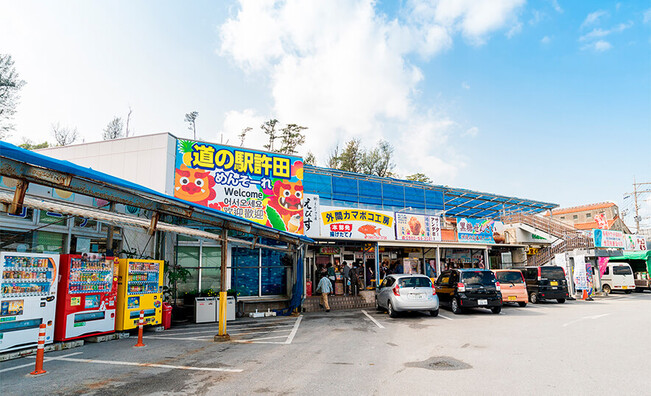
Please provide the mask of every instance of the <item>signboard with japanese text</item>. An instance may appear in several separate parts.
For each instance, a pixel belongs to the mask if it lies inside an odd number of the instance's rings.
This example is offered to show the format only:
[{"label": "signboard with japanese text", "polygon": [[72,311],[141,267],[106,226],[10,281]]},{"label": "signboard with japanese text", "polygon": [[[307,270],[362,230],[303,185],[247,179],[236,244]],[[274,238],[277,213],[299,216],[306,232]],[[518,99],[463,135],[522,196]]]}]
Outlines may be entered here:
[{"label": "signboard with japanese text", "polygon": [[485,243],[494,244],[495,242],[493,238],[493,229],[494,221],[489,219],[457,218],[457,230],[459,242],[476,243]]},{"label": "signboard with japanese text", "polygon": [[275,153],[251,150],[243,148],[179,139],[177,143],[175,170],[174,196],[201,205],[226,212],[282,231],[303,234],[303,163],[301,158]]},{"label": "signboard with japanese text", "polygon": [[319,196],[314,194],[304,194],[303,201],[304,223],[304,235],[311,237],[320,237],[320,219],[319,215],[320,209],[319,200]]},{"label": "signboard with japanese text", "polygon": [[594,244],[595,248],[618,248],[622,249],[625,247],[624,240],[624,236],[623,232],[619,231],[597,229],[593,229],[592,233],[593,235]]},{"label": "signboard with japanese text", "polygon": [[320,235],[323,237],[343,239],[360,240],[395,240],[393,212],[391,212],[352,208],[336,207],[324,206],[320,206],[321,214]]},{"label": "signboard with japanese text", "polygon": [[636,235],[624,234],[625,246],[625,250],[630,251],[640,251],[647,250],[646,245],[647,245],[646,241],[646,237],[641,235]]},{"label": "signboard with japanese text", "polygon": [[584,290],[588,289],[588,281],[587,276],[588,276],[586,268],[585,255],[578,255],[574,257],[574,280],[575,288],[579,290]]},{"label": "signboard with japanese text", "polygon": [[395,213],[395,218],[396,240],[423,241],[441,241],[441,218],[437,216],[418,215],[405,213]]}]

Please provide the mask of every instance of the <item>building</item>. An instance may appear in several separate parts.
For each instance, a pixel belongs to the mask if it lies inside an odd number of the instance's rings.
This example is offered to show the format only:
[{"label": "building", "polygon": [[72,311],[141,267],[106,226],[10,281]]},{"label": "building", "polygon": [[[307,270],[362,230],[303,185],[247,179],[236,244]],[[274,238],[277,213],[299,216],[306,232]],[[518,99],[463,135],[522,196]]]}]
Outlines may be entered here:
[{"label": "building", "polygon": [[[629,229],[621,218],[618,206],[612,202],[600,202],[602,203],[589,204],[566,208],[559,208],[551,210],[551,218],[570,225],[579,230],[584,230],[588,231],[593,229],[602,228],[619,231],[629,234],[631,233]],[[600,226],[598,222],[602,217],[605,222],[606,226]],[[545,216],[549,216],[549,213],[545,213]]]}]

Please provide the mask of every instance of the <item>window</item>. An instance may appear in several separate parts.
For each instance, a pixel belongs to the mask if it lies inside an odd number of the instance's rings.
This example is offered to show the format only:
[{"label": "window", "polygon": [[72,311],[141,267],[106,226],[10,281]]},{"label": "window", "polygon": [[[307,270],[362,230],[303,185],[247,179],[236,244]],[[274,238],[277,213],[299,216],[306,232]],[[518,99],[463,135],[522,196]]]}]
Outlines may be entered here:
[{"label": "window", "polygon": [[198,280],[199,254],[200,248],[197,246],[177,246],[177,265],[181,266],[188,270],[190,274],[187,278],[186,282],[181,282],[177,283],[177,291],[180,297],[185,292],[198,292]]},{"label": "window", "polygon": [[519,271],[502,271],[496,273],[496,277],[499,282],[504,283],[523,283],[523,277],[521,272]]},{"label": "window", "polygon": [[400,287],[410,288],[411,287],[415,288],[416,287],[420,288],[421,287],[431,287],[431,282],[429,278],[423,277],[411,277],[407,278],[404,278],[400,279]]},{"label": "window", "polygon": [[625,265],[616,265],[618,266],[613,266],[613,275],[631,275],[632,273],[632,271],[630,267]]},{"label": "window", "polygon": [[609,266],[607,266],[604,272],[604,275],[608,275],[610,274],[610,270]]},{"label": "window", "polygon": [[591,213],[586,213],[586,218],[588,219],[592,217]]},{"label": "window", "polygon": [[469,271],[462,273],[462,281],[467,284],[471,285],[476,284],[485,285],[489,285],[495,283],[495,278],[492,272],[488,271]]},{"label": "window", "polygon": [[231,263],[232,267],[231,276],[231,288],[235,290],[239,296],[253,296],[286,295],[288,290],[288,285],[292,275],[293,262],[291,256],[284,252],[270,249],[254,249],[234,247],[231,252]]},{"label": "window", "polygon": [[573,215],[573,219],[578,219],[578,215]]},{"label": "window", "polygon": [[542,278],[546,278],[554,280],[560,280],[565,279],[565,274],[562,268],[560,267],[541,267],[541,276]]},{"label": "window", "polygon": [[564,220],[565,218],[565,216],[561,216],[560,219]]},{"label": "window", "polygon": [[201,289],[204,291],[210,289],[216,292],[221,289],[221,247],[210,247],[202,246],[201,249],[202,256],[201,267]]}]

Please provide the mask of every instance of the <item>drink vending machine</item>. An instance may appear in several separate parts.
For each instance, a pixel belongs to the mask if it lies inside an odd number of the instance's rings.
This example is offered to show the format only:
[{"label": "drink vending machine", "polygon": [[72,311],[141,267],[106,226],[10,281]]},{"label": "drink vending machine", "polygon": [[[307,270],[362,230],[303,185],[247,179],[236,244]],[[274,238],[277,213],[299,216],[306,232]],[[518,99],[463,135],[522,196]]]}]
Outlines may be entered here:
[{"label": "drink vending machine", "polygon": [[140,310],[144,311],[145,324],[149,325],[160,324],[162,320],[162,314],[163,260],[157,260],[119,259],[118,292],[118,300],[116,329],[120,331],[136,328],[139,320]]},{"label": "drink vending machine", "polygon": [[55,332],[54,337],[56,341],[64,341],[94,335],[110,333],[115,331],[118,264],[117,259],[95,255],[61,255],[60,262],[60,273]]},{"label": "drink vending machine", "polygon": [[46,324],[45,344],[52,343],[54,338],[54,329],[59,256],[48,254],[8,252],[0,252],[0,270],[2,275],[0,286],[0,351],[8,351],[37,345],[40,324]]}]

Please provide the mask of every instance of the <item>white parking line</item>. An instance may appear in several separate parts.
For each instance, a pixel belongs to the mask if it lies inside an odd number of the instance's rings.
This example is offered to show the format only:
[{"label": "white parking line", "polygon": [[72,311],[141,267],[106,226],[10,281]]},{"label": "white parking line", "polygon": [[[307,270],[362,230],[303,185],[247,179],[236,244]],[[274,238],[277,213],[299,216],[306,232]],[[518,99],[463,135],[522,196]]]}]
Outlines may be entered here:
[{"label": "white parking line", "polygon": [[385,327],[381,324],[364,310],[361,310],[361,312],[369,318],[372,322],[376,324],[379,328],[384,329]]},{"label": "white parking line", "polygon": [[295,335],[297,331],[303,316],[301,314],[297,319],[292,330],[290,334],[285,342],[285,344],[291,344]]},{"label": "white parking line", "polygon": [[[53,360],[59,360],[65,357],[73,356],[81,354],[83,352],[76,352],[56,357],[46,357],[44,358],[44,362],[50,361]],[[10,371],[21,368],[32,366],[34,366],[34,362],[30,362],[32,363],[29,363],[4,369],[0,370],[0,373]],[[29,358],[35,358],[35,356],[29,356]]]},{"label": "white parking line", "polygon": [[[217,326],[214,329],[208,330],[189,332],[179,332],[169,333],[165,332],[161,333],[161,335],[156,337],[162,338],[167,337],[190,335],[195,334],[215,334],[218,330]],[[263,329],[268,326],[262,327],[255,327],[247,328],[235,328],[235,332],[228,331],[229,334],[235,334],[239,331],[244,330],[252,330]],[[276,328],[293,327],[293,324],[286,325],[270,326],[268,327],[272,328]],[[227,329],[232,329],[232,326],[227,326]]]},{"label": "white parking line", "polygon": [[151,363],[143,363],[119,361],[112,361],[88,359],[69,358],[63,357],[51,359],[56,360],[86,363],[103,364],[116,365],[133,366],[146,367],[163,368],[187,370],[204,371],[232,372],[237,373],[244,371],[241,369],[219,368],[207,367],[179,366]]},{"label": "white parking line", "polygon": [[594,320],[611,314],[607,313],[605,314],[590,316],[588,316],[580,318],[577,319],[566,323],[562,325],[562,327],[566,327],[570,325],[571,324],[576,323],[583,320],[590,319]]},{"label": "white parking line", "polygon": [[452,321],[455,320],[451,318],[444,315],[439,314],[438,316],[448,320]]}]

